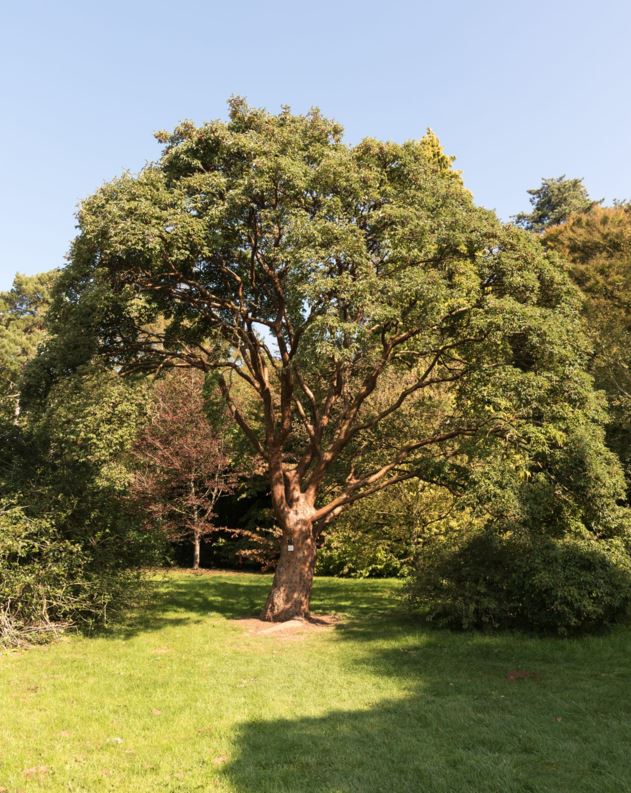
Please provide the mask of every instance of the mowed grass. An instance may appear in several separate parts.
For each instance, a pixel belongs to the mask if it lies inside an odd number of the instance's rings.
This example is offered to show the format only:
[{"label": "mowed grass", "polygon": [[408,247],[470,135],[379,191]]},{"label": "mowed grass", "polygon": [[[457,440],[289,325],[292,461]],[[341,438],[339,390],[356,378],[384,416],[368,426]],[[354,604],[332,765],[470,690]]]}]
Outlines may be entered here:
[{"label": "mowed grass", "polygon": [[[313,611],[345,615],[339,626],[290,637],[248,635],[235,618],[256,615],[271,580],[263,575],[171,575],[151,581],[151,600],[128,624],[93,638],[74,636],[48,646],[0,655],[0,791],[145,791],[153,793],[201,791],[323,793],[410,791],[421,793],[520,793],[598,793],[631,791],[631,631],[623,628],[609,635],[572,640],[542,639],[516,635],[458,634],[421,627],[402,613],[396,599],[397,582],[317,579]],[[508,672],[526,671],[531,676],[508,680]]]}]

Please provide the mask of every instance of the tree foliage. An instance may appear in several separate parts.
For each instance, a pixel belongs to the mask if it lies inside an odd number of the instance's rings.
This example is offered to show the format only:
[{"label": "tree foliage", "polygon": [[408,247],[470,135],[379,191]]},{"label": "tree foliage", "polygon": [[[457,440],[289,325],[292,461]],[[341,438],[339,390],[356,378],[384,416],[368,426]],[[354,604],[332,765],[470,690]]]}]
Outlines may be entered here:
[{"label": "tree foliage", "polygon": [[40,410],[21,414],[19,421],[0,422],[0,444],[4,450],[0,470],[0,563],[3,569],[0,590],[0,612],[4,614],[1,632],[7,640],[64,623],[88,626],[104,623],[108,615],[132,602],[137,592],[139,566],[153,563],[162,557],[159,539],[144,529],[126,494],[131,480],[131,447],[144,412],[144,390],[97,366],[90,366],[56,382]]},{"label": "tree foliage", "polygon": [[23,372],[26,365],[34,356],[38,347],[44,340],[46,336],[44,321],[46,312],[49,306],[51,290],[57,275],[57,270],[32,276],[16,275],[11,291],[0,292],[0,411],[3,417],[16,417],[19,413],[19,397]]},{"label": "tree foliage", "polygon": [[587,211],[599,203],[591,199],[583,183],[583,179],[575,178],[570,180],[563,175],[556,178],[544,178],[539,188],[528,189],[532,209],[530,213],[519,213],[513,218],[516,224],[530,231],[542,232],[549,227],[564,223],[572,213]]},{"label": "tree foliage", "polygon": [[627,473],[628,487],[631,493],[631,207],[625,204],[612,207],[595,207],[589,212],[572,215],[564,225],[548,229],[544,239],[546,246],[560,253],[570,262],[572,276],[585,294],[584,311],[593,345],[590,367],[598,387],[603,389],[608,396],[611,418],[608,427],[608,441],[622,461]]},{"label": "tree foliage", "polygon": [[[136,175],[117,178],[82,204],[70,264],[61,277],[51,315],[54,336],[31,379],[32,394],[44,394],[50,377],[96,352],[122,371],[152,371],[171,366],[198,368],[213,377],[236,424],[267,466],[273,507],[284,536],[275,581],[264,615],[271,620],[307,614],[317,539],[325,526],[359,499],[413,478],[439,486],[463,489],[471,477],[468,460],[488,460],[508,445],[518,449],[543,491],[536,460],[563,454],[576,424],[595,428],[602,420],[584,367],[587,349],[580,324],[578,295],[555,257],[531,235],[500,223],[493,214],[477,207],[433,135],[399,145],[368,139],[353,147],[343,143],[341,128],[315,111],[300,117],[285,109],[275,116],[233,99],[228,123],[214,122],[198,128],[188,122],[159,137],[165,145],[161,159]],[[568,484],[564,508],[546,507],[560,524],[573,512],[584,517]],[[606,517],[592,514],[588,528],[597,536]]]},{"label": "tree foliage", "polygon": [[320,574],[347,577],[403,577],[410,574],[420,546],[429,538],[443,533],[453,512],[457,517],[459,530],[463,531],[469,517],[455,509],[457,499],[445,489],[413,479],[359,501],[327,529],[317,562],[317,570]]},{"label": "tree foliage", "polygon": [[171,540],[189,539],[194,545],[194,569],[199,568],[201,539],[219,531],[215,522],[217,501],[220,497],[234,491],[241,473],[235,467],[231,460],[222,423],[214,427],[208,421],[204,396],[204,378],[200,371],[190,369],[186,371],[176,370],[169,376],[157,382],[152,390],[148,421],[134,442],[134,471],[131,488],[134,496],[149,518],[157,522]]}]

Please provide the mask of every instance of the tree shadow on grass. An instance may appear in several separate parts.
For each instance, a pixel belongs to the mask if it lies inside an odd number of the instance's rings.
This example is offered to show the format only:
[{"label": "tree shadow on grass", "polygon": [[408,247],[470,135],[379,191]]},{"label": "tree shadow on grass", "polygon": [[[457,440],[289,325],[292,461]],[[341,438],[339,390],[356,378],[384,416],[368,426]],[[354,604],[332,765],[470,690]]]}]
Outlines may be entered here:
[{"label": "tree shadow on grass", "polygon": [[[223,773],[237,793],[377,793],[413,791],[417,793],[596,793],[631,791],[631,775],[627,753],[631,732],[631,699],[628,695],[628,655],[631,643],[628,633],[582,640],[563,641],[508,634],[491,636],[422,629],[405,620],[378,618],[362,628],[360,619],[341,626],[336,633],[340,640],[361,639],[353,651],[358,665],[378,678],[396,678],[401,684],[401,699],[388,699],[367,709],[332,711],[320,717],[253,721],[240,725],[235,754]],[[510,675],[515,670],[529,673],[524,677]]]},{"label": "tree shadow on grass", "polygon": [[[239,619],[259,616],[272,583],[272,576],[254,573],[240,574],[183,574],[159,573],[144,582],[140,603],[126,617],[97,634],[104,637],[129,638],[142,632],[159,630],[164,627],[197,622],[213,614],[229,619]],[[315,583],[312,607],[314,613],[343,615],[350,624],[368,615],[381,615],[391,613],[396,600],[392,582],[347,580],[318,578]]]},{"label": "tree shadow on grass", "polygon": [[230,619],[236,619],[251,616],[261,610],[271,579],[266,576],[251,574],[233,576],[156,573],[142,583],[138,602],[126,615],[95,635],[107,638],[130,638],[140,633],[157,631],[165,627],[196,623],[214,614]]},{"label": "tree shadow on grass", "polygon": [[[261,720],[242,723],[236,733],[233,757],[221,772],[236,793],[379,793],[386,791],[424,793],[621,793],[631,790],[627,748],[631,740],[631,699],[628,695],[631,636],[628,630],[580,640],[539,639],[518,634],[460,634],[424,628],[401,611],[392,581],[348,581],[320,578],[315,581],[313,612],[345,615],[332,635],[346,646],[340,662],[354,664],[364,679],[375,681],[374,697],[362,697],[357,709],[331,710],[320,716]],[[257,616],[271,584],[270,576],[252,575],[162,575],[149,582],[147,603],[127,625],[112,634],[128,636],[197,620],[216,614],[228,619]],[[393,698],[392,689],[379,701],[380,680],[396,680],[400,698]],[[529,672],[525,678],[506,679],[512,670]],[[322,693],[324,707],[334,698]]]}]

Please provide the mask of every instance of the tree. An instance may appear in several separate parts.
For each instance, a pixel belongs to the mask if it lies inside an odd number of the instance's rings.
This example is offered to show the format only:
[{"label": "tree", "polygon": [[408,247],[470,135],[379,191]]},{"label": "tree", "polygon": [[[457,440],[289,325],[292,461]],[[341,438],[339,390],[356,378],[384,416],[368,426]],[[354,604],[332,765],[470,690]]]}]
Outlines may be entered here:
[{"label": "tree", "polygon": [[42,628],[46,636],[52,627],[69,623],[87,626],[101,623],[135,599],[139,567],[158,563],[164,558],[161,537],[143,527],[127,495],[131,480],[131,449],[146,410],[146,389],[133,379],[123,379],[96,363],[58,379],[48,393],[45,403],[22,412],[17,423],[12,420],[0,421],[0,586],[0,643],[5,632],[10,640],[36,636]]},{"label": "tree", "polygon": [[600,202],[591,200],[581,178],[568,179],[563,175],[556,178],[544,178],[539,188],[529,189],[530,203],[534,209],[529,213],[519,213],[513,218],[516,224],[530,231],[541,232],[549,227],[563,223],[573,213],[589,210]]},{"label": "tree", "polygon": [[571,215],[563,226],[547,229],[543,244],[564,256],[570,263],[572,276],[585,294],[584,311],[593,343],[590,365],[597,386],[605,391],[608,397],[611,416],[608,428],[608,442],[623,462],[627,475],[627,493],[631,492],[631,206],[623,204],[613,207],[593,207],[590,212]]},{"label": "tree", "polygon": [[462,478],[467,457],[489,442],[520,442],[520,426],[536,426],[538,405],[563,398],[571,411],[592,397],[583,369],[584,353],[577,292],[555,260],[532,235],[501,224],[493,213],[477,208],[447,156],[438,156],[435,136],[398,145],[366,139],[354,147],[343,143],[341,127],[314,111],[301,117],[285,109],[275,116],[234,99],[230,105],[230,120],[196,127],[189,121],[158,137],[164,144],[163,157],[136,176],[125,175],[106,185],[80,206],[79,230],[50,315],[54,337],[41,357],[40,374],[31,380],[34,393],[43,393],[56,369],[79,365],[81,357],[100,354],[125,373],[186,366],[208,373],[222,394],[227,409],[256,454],[265,461],[275,516],[282,533],[280,560],[262,617],[272,621],[308,615],[317,539],[326,525],[360,499],[413,477],[440,486]]},{"label": "tree", "polygon": [[233,491],[239,476],[227,454],[225,441],[218,430],[210,425],[206,415],[203,394],[204,377],[198,370],[191,369],[187,371],[177,370],[163,380],[158,381],[153,391],[153,402],[148,422],[141,432],[135,444],[135,457],[137,465],[131,490],[139,502],[153,519],[158,521],[171,539],[188,538],[192,540],[194,552],[193,569],[200,569],[201,539],[217,531],[214,521],[215,509],[219,497]]},{"label": "tree", "polygon": [[44,318],[50,302],[50,293],[58,271],[55,270],[32,276],[17,274],[10,291],[0,293],[0,411],[8,416],[19,417],[19,395],[22,375],[26,364],[35,355],[37,348],[45,338]]},{"label": "tree", "polygon": [[407,577],[412,569],[414,559],[419,549],[428,536],[433,536],[454,513],[460,521],[457,529],[462,533],[472,522],[471,516],[456,508],[458,499],[445,488],[412,480],[377,493],[358,502],[328,527],[318,556],[316,569],[319,574],[354,577]]}]

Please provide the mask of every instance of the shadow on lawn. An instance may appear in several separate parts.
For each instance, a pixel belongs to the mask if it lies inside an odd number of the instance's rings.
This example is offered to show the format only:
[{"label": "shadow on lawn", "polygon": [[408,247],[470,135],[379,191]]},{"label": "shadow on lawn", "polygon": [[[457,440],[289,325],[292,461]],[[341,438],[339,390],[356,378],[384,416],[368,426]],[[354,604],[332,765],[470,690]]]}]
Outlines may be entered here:
[{"label": "shadow on lawn", "polygon": [[159,573],[143,583],[138,604],[125,618],[113,624],[98,635],[115,638],[129,638],[143,632],[157,631],[165,627],[197,622],[210,615],[217,614],[229,619],[255,616],[261,609],[272,578],[256,574],[233,576]]},{"label": "shadow on lawn", "polygon": [[[129,638],[142,632],[159,630],[163,627],[195,622],[214,613],[229,619],[259,617],[272,583],[272,575],[255,574],[175,574],[165,573],[145,582],[140,606],[124,619],[98,635]],[[364,615],[390,614],[396,605],[392,582],[347,580],[320,578],[315,583],[312,607],[314,613],[333,613],[345,615],[349,620],[349,626]]]},{"label": "shadow on lawn", "polygon": [[[460,634],[424,628],[401,613],[392,582],[316,579],[312,611],[345,615],[333,635],[348,647],[342,658],[375,680],[374,698],[366,709],[330,711],[323,716],[243,722],[237,731],[232,759],[220,772],[237,793],[473,793],[620,793],[631,790],[627,751],[631,736],[631,704],[628,669],[631,639],[628,631],[578,640],[540,639],[517,634]],[[269,589],[271,576],[254,575],[166,575],[149,582],[147,606],[122,630],[125,636],[216,614],[229,618],[257,616]],[[401,699],[380,698],[380,680],[398,679]],[[513,670],[526,670],[535,676],[509,681],[506,675]]]},{"label": "shadow on lawn", "polygon": [[[611,645],[601,639],[568,642],[515,635],[454,634],[447,631],[422,630],[408,622],[381,618],[365,623],[351,621],[337,631],[340,640],[363,640],[352,651],[359,668],[367,669],[379,679],[398,678],[404,698],[386,700],[368,709],[333,711],[321,717],[252,721],[239,726],[235,756],[222,772],[237,793],[413,793],[618,793],[631,790],[627,751],[630,735],[631,703],[628,694],[629,636],[613,636]],[[528,670],[533,676],[511,680],[511,670]]]}]

